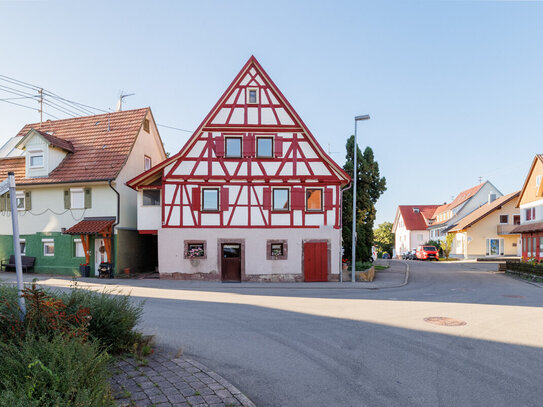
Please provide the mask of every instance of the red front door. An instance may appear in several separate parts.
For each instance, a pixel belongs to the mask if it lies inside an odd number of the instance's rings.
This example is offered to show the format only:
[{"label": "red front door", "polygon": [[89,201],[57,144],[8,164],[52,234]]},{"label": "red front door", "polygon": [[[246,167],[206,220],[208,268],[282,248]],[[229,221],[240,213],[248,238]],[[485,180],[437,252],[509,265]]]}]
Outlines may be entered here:
[{"label": "red front door", "polygon": [[327,242],[306,242],[304,245],[304,278],[306,282],[323,282],[328,281],[328,261]]}]

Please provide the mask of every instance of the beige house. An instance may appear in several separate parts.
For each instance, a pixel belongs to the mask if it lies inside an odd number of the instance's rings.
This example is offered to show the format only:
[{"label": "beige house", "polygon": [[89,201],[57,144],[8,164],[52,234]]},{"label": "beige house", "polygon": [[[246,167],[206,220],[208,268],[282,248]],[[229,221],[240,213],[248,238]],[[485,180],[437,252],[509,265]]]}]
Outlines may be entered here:
[{"label": "beige house", "polygon": [[520,192],[520,190],[498,198],[483,205],[463,218],[448,231],[455,234],[451,255],[467,258],[506,256],[520,256],[520,237],[519,233],[513,233],[513,229],[520,224],[520,213],[516,205]]}]

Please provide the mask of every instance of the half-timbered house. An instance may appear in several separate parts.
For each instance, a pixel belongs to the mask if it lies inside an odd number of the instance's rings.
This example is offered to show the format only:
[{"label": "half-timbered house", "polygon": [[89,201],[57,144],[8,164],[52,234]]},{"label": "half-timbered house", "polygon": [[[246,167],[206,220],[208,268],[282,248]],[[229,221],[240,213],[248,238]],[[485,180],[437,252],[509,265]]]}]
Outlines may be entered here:
[{"label": "half-timbered house", "polygon": [[341,190],[350,180],[349,176],[327,155],[293,108],[255,58],[251,57],[179,153],[126,183],[138,191],[138,228],[141,233],[158,234],[159,271],[162,278],[203,279],[230,281],[326,281],[338,279],[341,261]]}]

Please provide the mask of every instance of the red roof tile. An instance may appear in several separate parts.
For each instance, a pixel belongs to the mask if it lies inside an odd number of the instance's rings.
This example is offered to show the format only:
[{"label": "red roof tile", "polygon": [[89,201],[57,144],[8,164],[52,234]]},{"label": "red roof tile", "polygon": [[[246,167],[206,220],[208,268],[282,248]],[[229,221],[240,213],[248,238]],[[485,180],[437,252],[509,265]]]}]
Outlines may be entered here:
[{"label": "red roof tile", "polygon": [[108,230],[115,221],[115,217],[89,217],[84,219],[65,231],[64,234],[77,235],[82,235],[99,234],[104,232],[108,232]]},{"label": "red roof tile", "polygon": [[530,223],[518,226],[511,231],[511,233],[523,233],[534,232],[543,231],[543,222],[536,222],[534,223]]},{"label": "red roof tile", "polygon": [[149,108],[138,109],[62,120],[42,122],[41,128],[39,123],[28,124],[19,131],[17,137],[26,135],[33,128],[38,130],[45,137],[44,133],[49,136],[48,141],[53,140],[61,148],[71,146],[74,152],[67,155],[64,159],[47,177],[33,178],[21,178],[17,183],[26,185],[90,181],[104,181],[116,178],[124,165],[132,148]]},{"label": "red roof tile", "polygon": [[38,130],[34,129],[36,131],[50,143],[54,146],[66,150],[64,151],[72,152],[73,154],[74,150],[73,146],[70,141],[59,138],[52,135],[48,133]]},{"label": "red roof tile", "polygon": [[8,172],[13,171],[15,175],[15,180],[17,185],[25,176],[25,157],[18,157],[12,158],[0,159],[0,181],[4,180],[8,176]]},{"label": "red roof tile", "polygon": [[[431,218],[439,205],[400,205],[399,210],[403,220],[405,226],[407,230],[426,230],[427,226],[426,220]],[[417,207],[419,210],[417,213],[415,210]]]}]

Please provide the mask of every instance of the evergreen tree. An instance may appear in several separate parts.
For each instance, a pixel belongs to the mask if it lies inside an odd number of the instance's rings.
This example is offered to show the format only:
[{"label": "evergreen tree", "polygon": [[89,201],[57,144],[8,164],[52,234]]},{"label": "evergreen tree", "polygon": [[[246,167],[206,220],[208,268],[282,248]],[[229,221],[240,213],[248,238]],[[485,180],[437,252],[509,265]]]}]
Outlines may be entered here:
[{"label": "evergreen tree", "polygon": [[[380,177],[378,164],[374,159],[374,154],[370,147],[367,146],[363,154],[357,145],[357,197],[356,201],[357,211],[357,218],[356,227],[357,233],[356,256],[356,260],[368,261],[371,256],[371,247],[373,243],[373,227],[376,214],[375,205],[378,199],[386,189],[386,178]],[[351,259],[352,255],[352,187],[343,192],[342,222],[343,230],[343,237],[344,257]],[[346,146],[346,162],[343,168],[353,178],[354,156],[354,135],[348,139]]]}]

